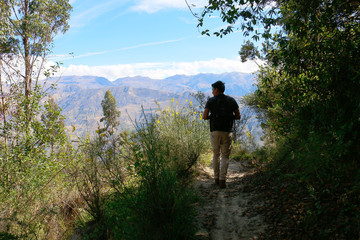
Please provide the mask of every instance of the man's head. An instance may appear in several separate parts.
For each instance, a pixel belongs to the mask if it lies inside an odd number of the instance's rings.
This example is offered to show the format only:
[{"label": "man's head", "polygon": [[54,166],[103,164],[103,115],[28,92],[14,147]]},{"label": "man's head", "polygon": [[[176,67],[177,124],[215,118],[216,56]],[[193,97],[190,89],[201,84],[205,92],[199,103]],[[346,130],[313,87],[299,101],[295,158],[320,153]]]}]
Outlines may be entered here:
[{"label": "man's head", "polygon": [[218,81],[216,82],[211,85],[213,89],[213,95],[215,96],[220,93],[224,93],[225,89],[225,85],[224,82],[220,81]]}]

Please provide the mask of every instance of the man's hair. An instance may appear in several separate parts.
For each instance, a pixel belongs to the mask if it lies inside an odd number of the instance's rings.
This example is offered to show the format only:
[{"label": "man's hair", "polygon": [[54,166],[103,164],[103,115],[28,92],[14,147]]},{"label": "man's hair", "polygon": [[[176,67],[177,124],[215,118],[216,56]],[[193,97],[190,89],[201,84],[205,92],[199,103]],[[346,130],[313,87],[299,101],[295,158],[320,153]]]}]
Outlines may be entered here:
[{"label": "man's hair", "polygon": [[221,92],[223,93],[225,90],[225,83],[221,81],[218,81],[216,82],[211,85],[212,87],[217,89]]}]

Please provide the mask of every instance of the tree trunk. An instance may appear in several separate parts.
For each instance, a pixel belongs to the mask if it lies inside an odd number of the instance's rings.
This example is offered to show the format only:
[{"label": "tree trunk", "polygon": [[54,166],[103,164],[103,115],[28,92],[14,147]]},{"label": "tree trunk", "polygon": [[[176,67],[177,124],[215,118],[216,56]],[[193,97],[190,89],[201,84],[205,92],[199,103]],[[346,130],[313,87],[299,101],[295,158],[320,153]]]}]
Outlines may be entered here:
[{"label": "tree trunk", "polygon": [[0,57],[0,85],[1,103],[2,105],[1,112],[3,116],[3,123],[4,129],[3,131],[4,141],[6,149],[7,149],[7,133],[5,131],[6,123],[7,125],[6,115],[5,98],[3,88],[2,77],[1,72],[2,74],[2,61]]},{"label": "tree trunk", "polygon": [[[25,75],[24,79],[25,91],[25,96],[26,100],[29,100],[31,92],[31,80],[32,82],[31,75],[32,71],[31,66],[30,44],[30,38],[28,34],[28,22],[27,18],[29,14],[29,0],[25,0],[24,13],[24,17],[23,28],[24,34],[22,38],[23,42],[25,58]],[[27,118],[27,123],[30,123],[31,119],[31,106],[30,101],[28,101],[25,106],[25,111]]]},{"label": "tree trunk", "polygon": [[24,18],[25,20],[23,24],[24,30],[23,43],[24,47],[25,59],[25,77],[24,81],[25,85],[25,95],[27,99],[30,95],[31,91],[31,75],[30,48],[29,37],[27,33],[28,31],[27,27],[28,29],[27,17],[29,14],[29,1],[27,0],[25,0],[25,14]]}]

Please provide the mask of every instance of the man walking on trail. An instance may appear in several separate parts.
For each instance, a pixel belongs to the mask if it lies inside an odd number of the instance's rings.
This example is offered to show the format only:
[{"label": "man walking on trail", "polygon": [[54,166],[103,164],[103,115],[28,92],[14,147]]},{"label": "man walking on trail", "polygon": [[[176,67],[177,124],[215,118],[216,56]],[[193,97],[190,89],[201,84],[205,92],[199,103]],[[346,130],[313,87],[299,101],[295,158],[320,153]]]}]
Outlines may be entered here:
[{"label": "man walking on trail", "polygon": [[[213,97],[212,97],[207,101],[203,115],[204,120],[210,119],[211,142],[213,150],[213,162],[215,183],[222,188],[226,188],[226,178],[229,161],[229,156],[231,151],[232,145],[233,134],[232,134],[234,122],[235,119],[240,119],[241,117],[238,105],[234,98],[224,95],[225,85],[221,80],[211,84]],[[221,165],[220,162],[220,156],[221,158]]]}]

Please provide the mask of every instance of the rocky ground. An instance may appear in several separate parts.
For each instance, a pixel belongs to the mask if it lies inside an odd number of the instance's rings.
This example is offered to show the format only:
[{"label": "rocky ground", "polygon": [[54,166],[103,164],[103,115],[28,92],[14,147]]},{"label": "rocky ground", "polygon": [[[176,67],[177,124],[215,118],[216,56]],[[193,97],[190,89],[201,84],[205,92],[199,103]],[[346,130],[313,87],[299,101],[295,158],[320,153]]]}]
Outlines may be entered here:
[{"label": "rocky ground", "polygon": [[246,178],[256,172],[249,162],[238,162],[231,160],[229,166],[227,185],[226,189],[220,189],[214,182],[213,177],[213,170],[207,166],[202,169],[195,183],[195,188],[200,197],[200,201],[197,207],[197,217],[198,231],[196,235],[199,240],[211,239],[212,240],[237,240],[260,239],[267,226],[264,221],[260,212],[253,209],[259,209],[263,208],[264,202],[256,191],[249,189]]}]

